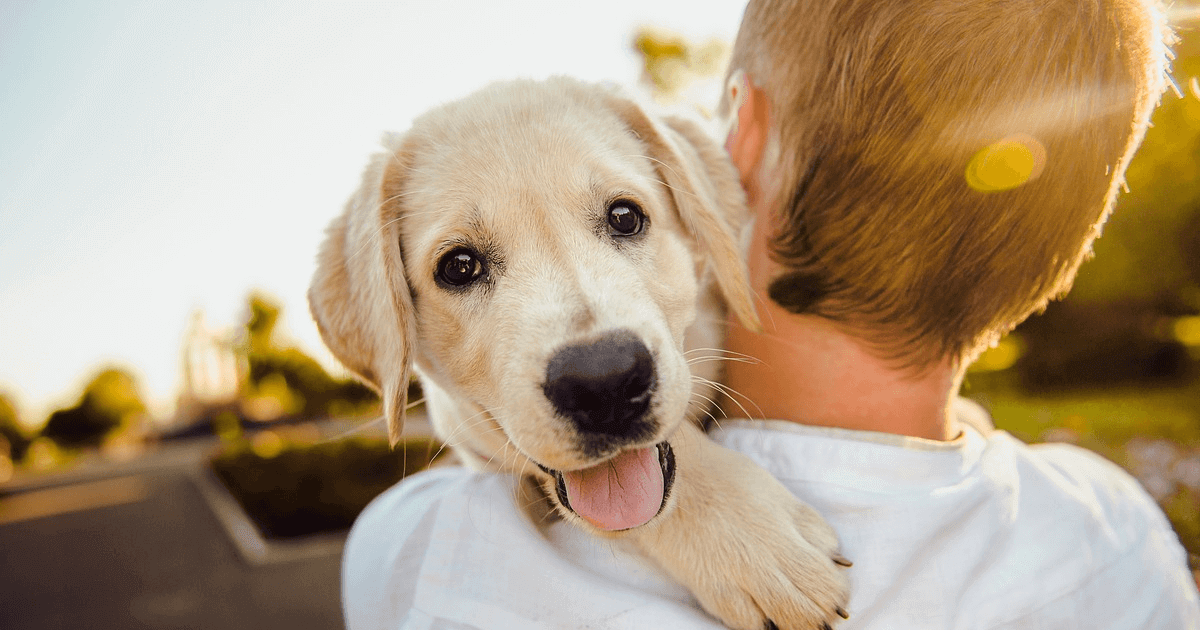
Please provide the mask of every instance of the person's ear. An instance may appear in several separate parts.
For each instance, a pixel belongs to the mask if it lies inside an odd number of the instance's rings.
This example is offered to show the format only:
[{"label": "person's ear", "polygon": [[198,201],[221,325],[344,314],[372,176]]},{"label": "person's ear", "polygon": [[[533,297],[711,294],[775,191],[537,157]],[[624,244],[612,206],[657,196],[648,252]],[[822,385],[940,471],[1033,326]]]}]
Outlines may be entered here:
[{"label": "person's ear", "polygon": [[750,192],[754,177],[757,172],[766,146],[770,124],[769,102],[764,92],[754,84],[750,77],[739,69],[731,75],[726,85],[726,97],[733,112],[733,121],[724,145],[738,171],[743,188]]}]

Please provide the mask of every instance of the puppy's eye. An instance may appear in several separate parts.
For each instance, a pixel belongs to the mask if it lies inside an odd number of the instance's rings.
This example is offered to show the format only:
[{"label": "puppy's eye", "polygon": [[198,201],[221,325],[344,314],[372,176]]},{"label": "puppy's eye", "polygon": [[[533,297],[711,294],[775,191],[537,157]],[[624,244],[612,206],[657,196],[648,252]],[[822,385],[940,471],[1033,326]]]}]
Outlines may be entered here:
[{"label": "puppy's eye", "polygon": [[640,207],[632,202],[624,200],[612,202],[607,211],[607,222],[610,228],[610,234],[614,236],[631,236],[642,232],[645,220],[645,216]]},{"label": "puppy's eye", "polygon": [[484,266],[478,254],[468,248],[457,248],[444,255],[439,261],[437,271],[437,278],[444,283],[455,287],[464,286],[483,276]]}]

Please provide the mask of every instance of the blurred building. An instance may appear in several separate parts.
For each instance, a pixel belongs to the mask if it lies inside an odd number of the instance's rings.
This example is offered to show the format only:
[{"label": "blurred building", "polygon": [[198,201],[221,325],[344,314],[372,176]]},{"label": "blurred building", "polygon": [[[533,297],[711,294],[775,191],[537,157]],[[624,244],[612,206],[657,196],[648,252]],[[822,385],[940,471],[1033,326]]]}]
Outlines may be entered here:
[{"label": "blurred building", "polygon": [[183,382],[177,405],[175,424],[187,426],[214,409],[235,405],[239,397],[241,385],[245,381],[247,370],[244,354],[237,352],[235,336],[232,330],[212,327],[208,324],[203,309],[197,309],[193,314],[183,337],[181,352]]}]

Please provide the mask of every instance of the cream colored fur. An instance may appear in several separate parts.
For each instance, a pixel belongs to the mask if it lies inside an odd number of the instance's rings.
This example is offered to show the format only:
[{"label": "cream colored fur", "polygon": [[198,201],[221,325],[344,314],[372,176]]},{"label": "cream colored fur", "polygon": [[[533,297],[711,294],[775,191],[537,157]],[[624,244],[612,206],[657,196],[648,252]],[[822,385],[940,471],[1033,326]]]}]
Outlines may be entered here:
[{"label": "cream colored fur", "polygon": [[[626,537],[693,592],[704,608],[731,627],[760,630],[770,621],[780,628],[821,628],[834,622],[847,597],[847,581],[835,563],[838,541],[826,522],[747,458],[712,444],[693,420],[707,408],[720,362],[716,361],[726,306],[745,323],[757,323],[734,235],[746,210],[736,174],[719,147],[685,120],[655,118],[612,89],[555,79],[500,84],[419,117],[409,132],[385,138],[386,152],[372,158],[361,187],[330,227],[309,296],[313,314],[330,349],[344,364],[381,392],[392,440],[400,438],[410,371],[419,376],[435,430],[473,467],[534,477],[563,516],[599,535]],[[620,329],[634,331],[653,355],[657,381],[649,411],[654,435],[621,448],[644,447],[668,440],[676,457],[676,481],[662,512],[646,525],[619,532],[600,532],[556,503],[552,479],[534,464],[566,471],[594,466],[617,453],[587,454],[573,425],[557,415],[541,389],[549,358],[559,348]],[[487,278],[465,290],[449,290],[435,281],[439,258],[462,244],[487,253]],[[603,231],[607,205],[617,198],[635,200],[649,219],[637,242],[617,242]]]}]

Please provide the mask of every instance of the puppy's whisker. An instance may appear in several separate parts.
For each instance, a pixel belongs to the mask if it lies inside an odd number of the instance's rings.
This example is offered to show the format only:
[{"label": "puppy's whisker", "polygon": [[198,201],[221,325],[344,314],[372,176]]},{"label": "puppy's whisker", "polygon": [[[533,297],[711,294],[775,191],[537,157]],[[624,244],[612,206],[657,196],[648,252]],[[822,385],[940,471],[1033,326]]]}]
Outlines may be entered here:
[{"label": "puppy's whisker", "polygon": [[[716,384],[716,387],[728,398],[737,405],[739,409],[747,419],[763,419],[765,415],[761,408],[752,399],[729,387],[721,384]],[[739,398],[746,401],[747,403],[755,408],[755,413],[751,414],[739,401]]]},{"label": "puppy's whisker", "polygon": [[691,396],[702,399],[708,403],[713,408],[717,407],[716,401],[709,397],[703,394],[697,392],[693,392]]},{"label": "puppy's whisker", "polygon": [[[739,408],[746,418],[763,418],[764,415],[760,407],[756,404],[751,399],[732,388],[724,384],[697,376],[692,377],[699,382],[717,389]],[[746,402],[755,407],[758,415],[752,415],[738,399],[744,399]]]},{"label": "puppy's whisker", "polygon": [[[626,156],[629,157],[643,157],[660,165],[678,178],[685,179],[671,165],[661,160],[649,155],[642,155],[638,156]],[[700,200],[701,196],[689,190],[676,188],[671,186],[666,182],[660,180],[660,183],[677,194],[689,196]]]},{"label": "puppy's whisker", "polygon": [[483,410],[466,418],[454,426],[448,434],[442,437],[445,442],[452,447],[457,447],[467,442],[472,435],[483,436],[501,429],[497,426],[490,426],[480,432],[477,428],[488,424],[491,419],[487,411]]},{"label": "puppy's whisker", "polygon": [[[418,212],[405,212],[400,216],[395,217],[389,220],[382,225],[372,234],[372,238],[364,239],[364,243],[356,250],[348,255],[348,260],[354,260],[376,242],[378,237],[384,230],[406,218],[411,218],[440,213],[440,210],[427,210]],[[376,213],[380,210],[387,204],[408,196],[415,194],[421,191],[406,191],[392,196],[379,202],[376,206]]]},{"label": "puppy's whisker", "polygon": [[[471,436],[483,436],[500,429],[497,427],[489,427],[480,431],[474,429],[487,421],[486,417],[474,422],[469,422],[470,418],[462,424],[456,426],[450,433],[444,436],[438,436],[444,448],[454,449],[464,444],[469,440]],[[471,418],[482,415],[482,412]]]},{"label": "puppy's whisker", "polygon": [[[353,435],[362,433],[373,427],[384,424],[387,421],[384,415],[380,414],[364,421],[349,429],[337,434],[321,440],[319,443],[327,443],[339,441],[347,438]],[[424,398],[420,398],[414,401],[410,401],[406,406],[404,411],[408,411],[424,403]]]},{"label": "puppy's whisker", "polygon": [[720,427],[720,423],[717,417],[709,410],[713,408],[710,404],[710,406],[706,406],[703,410],[704,415],[708,417],[708,418],[715,426]]},{"label": "puppy's whisker", "polygon": [[428,209],[430,210],[414,211],[404,211],[401,216],[399,216],[391,220],[414,218],[430,215],[436,215],[444,213],[441,209]]},{"label": "puppy's whisker", "polygon": [[[447,442],[456,447],[465,443],[472,437],[481,437],[497,432],[504,434],[503,428],[494,422],[495,411],[485,408],[456,425],[451,436],[447,436]],[[522,455],[506,437],[500,449],[491,453],[484,462],[485,466],[492,469],[497,468],[496,463],[499,457],[498,469],[519,472],[524,468],[524,464],[517,466]],[[477,428],[483,425],[487,425],[492,424],[482,431]],[[455,441],[451,438],[457,438],[460,434],[462,438]]]},{"label": "puppy's whisker", "polygon": [[[457,448],[467,446],[471,444],[473,438],[484,438],[497,431],[497,429],[491,428],[487,428],[482,430],[467,430],[456,432],[455,438],[446,442],[453,448]],[[466,449],[474,452],[478,452],[478,447]]]},{"label": "puppy's whisker", "polygon": [[760,360],[737,357],[704,356],[688,359],[686,362],[688,366],[711,362],[717,362],[721,361],[734,362],[746,364],[758,364],[762,362]]},{"label": "puppy's whisker", "polygon": [[748,397],[743,396],[738,392],[725,384],[698,376],[694,377],[703,383],[720,391],[721,393],[731,397],[735,394],[741,396],[749,401]]},{"label": "puppy's whisker", "polygon": [[438,449],[430,456],[428,461],[431,463],[435,460],[445,452],[450,449],[449,445],[443,441],[439,441],[440,445]]},{"label": "puppy's whisker", "polygon": [[543,516],[539,520],[539,525],[544,525],[552,519],[556,517],[561,518],[561,515],[557,514],[557,508],[551,508],[553,509],[545,510]]},{"label": "puppy's whisker", "polygon": [[379,235],[387,228],[401,220],[401,217],[396,217],[383,224],[372,234],[372,238],[366,238],[359,248],[347,256],[347,260],[350,261],[355,259],[370,248],[370,246],[376,242]]},{"label": "puppy's whisker", "polygon": [[[371,238],[364,239],[365,242],[355,251],[348,256],[348,260],[354,260],[377,241],[377,237],[385,230],[389,227],[400,222],[406,218],[411,218],[440,213],[440,210],[427,210],[418,212],[406,212],[389,220],[382,225],[373,233]],[[401,198],[414,194],[419,191],[411,191],[392,196],[376,205],[377,212],[386,204]]]},{"label": "puppy's whisker", "polygon": [[374,426],[381,424],[385,422],[385,418],[382,414],[364,421],[347,430],[319,441],[318,444],[325,444],[342,440],[354,435],[359,434]]},{"label": "puppy's whisker", "polygon": [[379,201],[376,209],[378,210],[391,203],[407,197],[414,195],[422,191],[418,190],[409,190],[392,195]]},{"label": "puppy's whisker", "polygon": [[712,414],[711,409],[720,409],[715,400],[703,394],[696,392],[692,392],[692,398],[700,398],[708,403],[702,407],[703,411],[716,426],[720,426],[719,420]]},{"label": "puppy's whisker", "polygon": [[[514,502],[527,514],[531,513],[538,504],[549,501],[540,482],[536,479],[531,481],[521,481],[513,487],[511,494]],[[522,490],[522,483],[531,483],[536,489],[537,496],[531,497],[522,503],[521,498],[526,495]],[[541,510],[543,513],[538,522],[539,525],[545,524],[554,514],[555,510],[553,509]]]},{"label": "puppy's whisker", "polygon": [[457,447],[467,443],[471,437],[482,437],[501,430],[499,427],[488,427],[482,430],[476,428],[487,423],[486,418],[480,421],[470,425],[465,424],[460,426],[453,431],[451,435],[447,436],[445,441],[453,447]]},{"label": "puppy's whisker", "polygon": [[[497,457],[500,457],[500,461],[499,470],[511,470],[515,469],[516,457],[515,449],[510,444],[506,442],[499,452],[494,453],[487,459],[487,465],[490,466],[494,464]],[[509,463],[510,455],[512,458],[512,464]]]},{"label": "puppy's whisker", "polygon": [[701,352],[712,352],[723,355],[727,355],[756,362],[762,362],[754,356],[734,351],[721,348],[712,348],[704,347],[702,348],[695,348],[688,350],[683,353],[685,356],[692,353]]},{"label": "puppy's whisker", "polygon": [[760,333],[763,337],[797,350],[798,351],[802,351],[806,349],[799,342],[787,339],[776,334],[763,332],[765,333]]}]

